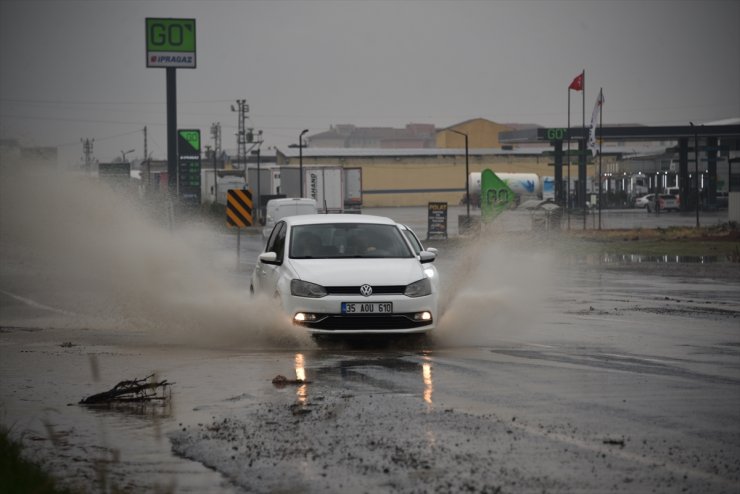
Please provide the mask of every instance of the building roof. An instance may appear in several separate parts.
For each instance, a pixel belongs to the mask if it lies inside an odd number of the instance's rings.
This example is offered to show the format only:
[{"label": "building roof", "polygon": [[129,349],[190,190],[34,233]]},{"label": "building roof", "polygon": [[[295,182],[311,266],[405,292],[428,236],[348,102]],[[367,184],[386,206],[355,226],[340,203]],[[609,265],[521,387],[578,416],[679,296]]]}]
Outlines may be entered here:
[{"label": "building roof", "polygon": [[307,139],[309,142],[314,141],[331,139],[342,140],[377,140],[381,141],[406,140],[433,139],[437,129],[433,124],[417,124],[411,123],[404,128],[382,127],[360,127],[349,124],[345,124],[333,126],[327,131],[309,135]]},{"label": "building roof", "polygon": [[[465,148],[412,148],[398,149],[376,148],[317,148],[305,147],[302,152],[303,158],[318,157],[407,157],[465,156]],[[481,148],[469,149],[469,155],[539,155],[553,150],[550,146],[505,150],[498,148]],[[298,158],[300,153],[299,148],[289,148],[285,151],[280,151],[288,158]]]}]

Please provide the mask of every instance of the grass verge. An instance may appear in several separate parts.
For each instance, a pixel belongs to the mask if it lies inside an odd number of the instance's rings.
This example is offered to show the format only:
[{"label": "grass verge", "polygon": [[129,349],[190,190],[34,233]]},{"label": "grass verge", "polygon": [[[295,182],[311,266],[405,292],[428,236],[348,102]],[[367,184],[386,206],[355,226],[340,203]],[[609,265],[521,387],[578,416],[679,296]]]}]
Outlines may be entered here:
[{"label": "grass verge", "polygon": [[76,491],[58,487],[52,477],[46,473],[37,465],[23,458],[21,454],[22,446],[17,442],[12,440],[6,427],[0,426],[0,492],[8,494],[74,494]]}]

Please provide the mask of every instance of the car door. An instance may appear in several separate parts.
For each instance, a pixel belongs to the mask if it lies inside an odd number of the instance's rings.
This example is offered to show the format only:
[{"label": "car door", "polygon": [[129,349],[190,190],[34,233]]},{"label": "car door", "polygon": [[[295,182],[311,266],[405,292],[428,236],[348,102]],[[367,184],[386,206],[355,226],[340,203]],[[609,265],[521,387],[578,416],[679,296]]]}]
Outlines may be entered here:
[{"label": "car door", "polygon": [[257,277],[259,285],[257,289],[263,293],[272,294],[277,293],[277,283],[283,262],[287,227],[286,223],[281,221],[276,224],[269,238],[264,252],[274,252],[277,256],[275,261],[270,262],[258,260],[257,273]]}]

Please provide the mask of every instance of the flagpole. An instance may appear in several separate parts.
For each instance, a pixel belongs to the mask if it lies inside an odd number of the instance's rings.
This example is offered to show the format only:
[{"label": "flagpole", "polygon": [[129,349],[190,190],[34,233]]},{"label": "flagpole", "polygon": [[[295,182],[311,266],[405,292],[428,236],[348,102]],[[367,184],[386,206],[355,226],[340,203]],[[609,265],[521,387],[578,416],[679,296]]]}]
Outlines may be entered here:
[{"label": "flagpole", "polygon": [[[582,116],[583,138],[585,139],[586,132],[585,127],[585,68],[582,72],[583,77],[582,98]],[[583,197],[580,198],[583,204],[583,230],[587,229],[586,228],[586,199],[585,195],[586,191],[586,183],[582,183],[584,184],[580,184],[580,188],[583,193]],[[583,152],[584,154],[582,158],[585,166],[587,162],[586,151],[586,146],[583,146]]]},{"label": "flagpole", "polygon": [[601,87],[599,95],[600,114],[599,123],[599,155],[599,231],[602,227],[601,220],[602,198],[602,156],[603,134],[603,87]]},{"label": "flagpole", "polygon": [[570,97],[571,90],[569,86],[568,91],[568,126],[567,149],[568,181],[566,191],[567,189],[566,205],[565,203],[566,208],[568,221],[567,222],[567,229],[570,230],[570,192],[571,174],[570,167],[571,169],[570,156],[570,142],[571,138],[570,133],[570,108],[571,110]]}]

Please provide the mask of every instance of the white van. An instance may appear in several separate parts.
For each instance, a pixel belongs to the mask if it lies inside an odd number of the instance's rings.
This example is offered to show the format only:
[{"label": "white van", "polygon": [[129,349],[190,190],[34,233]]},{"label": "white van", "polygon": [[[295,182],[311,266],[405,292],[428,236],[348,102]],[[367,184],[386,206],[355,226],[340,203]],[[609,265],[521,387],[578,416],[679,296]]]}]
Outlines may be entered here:
[{"label": "white van", "polygon": [[281,198],[268,201],[266,208],[265,224],[262,233],[264,238],[267,239],[275,225],[279,220],[285,217],[298,215],[317,214],[317,205],[316,200],[308,198]]}]

